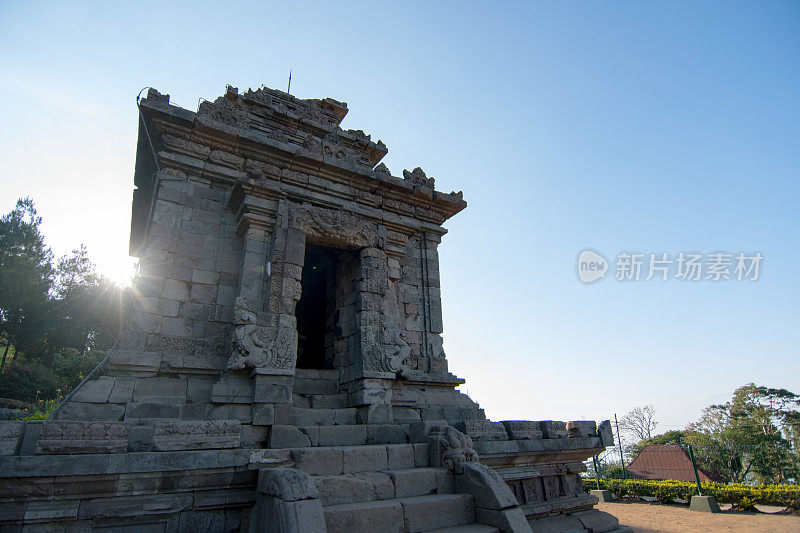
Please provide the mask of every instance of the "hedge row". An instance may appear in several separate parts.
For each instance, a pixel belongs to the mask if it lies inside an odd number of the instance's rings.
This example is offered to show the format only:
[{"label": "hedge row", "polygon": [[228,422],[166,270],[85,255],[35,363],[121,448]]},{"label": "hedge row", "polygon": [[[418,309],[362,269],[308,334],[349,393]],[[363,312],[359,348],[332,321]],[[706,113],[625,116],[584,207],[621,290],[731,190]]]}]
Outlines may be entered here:
[{"label": "hedge row", "polygon": [[[800,485],[795,484],[773,485],[760,485],[726,484],[707,482],[701,482],[703,494],[714,496],[718,502],[731,503],[747,508],[751,507],[754,503],[800,509]],[[688,500],[697,493],[696,484],[692,482],[672,481],[662,481],[635,479],[600,479],[600,488],[614,492],[619,497],[627,495],[655,497],[664,504],[677,499]],[[587,491],[597,488],[596,478],[583,478],[583,487]]]}]

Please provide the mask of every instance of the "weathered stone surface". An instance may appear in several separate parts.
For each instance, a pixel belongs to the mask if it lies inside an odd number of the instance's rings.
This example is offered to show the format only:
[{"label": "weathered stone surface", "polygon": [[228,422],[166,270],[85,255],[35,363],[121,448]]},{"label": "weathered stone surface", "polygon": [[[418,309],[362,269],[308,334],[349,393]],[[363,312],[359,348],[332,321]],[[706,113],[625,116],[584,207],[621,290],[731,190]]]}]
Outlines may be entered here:
[{"label": "weathered stone surface", "polygon": [[161,354],[156,352],[134,351],[129,351],[117,349],[109,357],[108,362],[110,375],[149,376],[155,376],[159,369],[161,361]]},{"label": "weathered stone surface", "polygon": [[24,456],[34,455],[43,425],[43,421],[26,421],[22,438],[19,449],[19,455]]},{"label": "weathered stone surface", "polygon": [[291,390],[288,386],[278,385],[262,385],[255,388],[253,401],[260,403],[290,403],[292,399],[291,396]]},{"label": "weathered stone surface", "polygon": [[370,424],[366,426],[366,444],[399,444],[407,442],[407,436],[400,426],[391,424]]},{"label": "weathered stone surface", "polygon": [[403,515],[403,506],[395,500],[378,501],[355,504],[347,504],[328,507],[324,510],[326,526],[329,533],[347,533],[357,531],[402,531],[404,526]]},{"label": "weathered stone surface", "polygon": [[429,454],[430,448],[428,444],[414,444],[414,455],[415,467],[422,467],[430,465]]},{"label": "weathered stone surface", "polygon": [[242,424],[240,430],[240,446],[243,448],[262,448],[267,440],[269,428],[262,426],[247,424]]},{"label": "weathered stone surface", "polygon": [[131,426],[128,444],[128,451],[133,452],[148,452],[152,450],[153,446],[153,441],[155,429],[152,425],[145,425],[141,426]]},{"label": "weathered stone surface", "polygon": [[498,510],[518,506],[518,501],[502,477],[489,467],[478,463],[465,463],[462,468],[462,472],[454,476],[456,492],[467,493],[473,495],[476,507],[485,509]]},{"label": "weathered stone surface", "polygon": [[272,497],[262,497],[255,512],[256,527],[264,527],[262,531],[288,533],[326,533],[322,503],[317,499],[288,502]]},{"label": "weathered stone surface", "polygon": [[414,448],[412,444],[407,445],[387,446],[387,455],[388,469],[393,470],[415,468]]},{"label": "weathered stone surface", "polygon": [[133,396],[133,401],[164,401],[182,403],[186,401],[186,396],[187,384],[186,380],[173,378],[161,377],[154,377],[150,378],[143,378],[137,381],[134,387]]},{"label": "weathered stone surface", "polygon": [[563,438],[567,437],[566,423],[561,421],[540,421],[539,426],[544,438],[548,439],[559,438]]},{"label": "weathered stone surface", "polygon": [[293,426],[283,425],[273,425],[270,430],[268,440],[268,446],[271,448],[290,448],[305,447],[312,446],[309,437]]},{"label": "weathered stone surface", "polygon": [[597,435],[597,427],[595,421],[570,421],[566,423],[567,436],[571,438],[590,437]]},{"label": "weathered stone surface", "polygon": [[253,406],[252,417],[252,423],[258,425],[271,425],[275,424],[275,409],[273,404],[256,404]]},{"label": "weathered stone surface", "polygon": [[475,508],[471,496],[464,494],[448,494],[444,495],[420,496],[400,499],[403,506],[405,527],[411,531],[422,531],[439,528],[452,527],[472,523],[475,519]]},{"label": "weathered stone surface", "polygon": [[74,401],[68,401],[57,414],[57,419],[62,420],[89,421],[118,421],[122,419],[125,412],[125,406],[113,404],[102,404],[86,403]]},{"label": "weathered stone surface", "polygon": [[476,518],[480,523],[491,525],[504,532],[517,533],[526,533],[531,532],[531,528],[521,508],[517,507],[502,510],[486,509],[476,507]]},{"label": "weathered stone surface", "polygon": [[258,489],[261,493],[278,498],[285,501],[295,501],[319,498],[319,493],[312,477],[307,473],[291,468],[272,468],[259,471],[258,480]]},{"label": "weathered stone surface", "polygon": [[593,509],[588,511],[584,511],[573,514],[573,516],[579,520],[587,530],[599,533],[603,533],[615,530],[620,526],[619,521],[613,516],[608,513]]},{"label": "weathered stone surface", "polygon": [[395,498],[395,493],[394,484],[389,474],[382,472],[358,472],[353,474],[352,474],[355,478],[365,480],[372,484],[376,492],[377,499],[384,500]]},{"label": "weathered stone surface", "polygon": [[253,403],[254,399],[253,383],[251,379],[246,376],[231,375],[224,377],[212,387],[211,400],[217,403],[244,403],[248,404]]},{"label": "weathered stone surface", "polygon": [[124,418],[126,421],[130,421],[142,419],[172,418],[181,418],[182,404],[169,403],[149,401],[143,401],[141,402],[130,402],[127,406]]},{"label": "weathered stone surface", "polygon": [[517,420],[513,421],[503,421],[501,422],[505,428],[509,439],[514,440],[529,440],[540,439],[543,435],[538,422],[528,421],[522,421]]},{"label": "weathered stone surface", "polygon": [[302,449],[293,449],[291,452],[297,468],[306,472],[312,475],[324,475],[341,474],[343,464],[342,453],[342,449],[338,448],[306,448]]},{"label": "weathered stone surface", "polygon": [[467,420],[455,424],[454,427],[474,440],[507,440],[509,437],[503,424],[499,422],[493,422],[486,420]]},{"label": "weathered stone surface", "polygon": [[127,451],[130,428],[131,424],[123,422],[101,422],[59,421],[48,421],[43,425],[36,449],[36,454],[76,454],[99,453],[122,453]]},{"label": "weathered stone surface", "polygon": [[388,459],[386,447],[382,446],[359,446],[342,448],[343,458],[343,472],[347,473],[367,471],[382,471],[387,469],[387,463]]},{"label": "weathered stone surface", "polygon": [[433,430],[435,430],[447,427],[448,423],[443,420],[425,420],[427,421],[413,422],[408,425],[409,429],[409,440],[413,443],[422,443],[427,442],[427,439]]},{"label": "weathered stone surface", "polygon": [[284,467],[288,468],[294,465],[291,456],[291,452],[286,449],[261,449],[252,451],[248,463],[248,468],[253,469]]},{"label": "weathered stone surface", "polygon": [[[554,516],[542,518],[529,522],[530,530],[534,533],[550,533],[575,532],[581,532],[586,531],[581,521],[573,516],[559,514]],[[492,519],[489,517],[480,517],[483,519],[487,518]],[[481,516],[479,512],[477,516]]]},{"label": "weathered stone surface", "polygon": [[396,497],[400,498],[425,495],[434,493],[437,489],[437,469],[431,468],[414,468],[410,469],[396,470],[388,472],[394,484]]},{"label": "weathered stone surface", "polygon": [[597,433],[600,439],[602,445],[606,447],[610,447],[614,445],[613,431],[609,420],[605,420],[598,426]]},{"label": "weathered stone surface", "polygon": [[339,475],[335,476],[314,476],[314,481],[319,492],[321,500],[324,506],[355,503],[371,501],[378,499],[378,496],[375,484],[365,479],[356,477],[353,475]]},{"label": "weathered stone surface", "polygon": [[114,387],[114,379],[104,379],[100,378],[86,382],[73,396],[74,401],[92,403],[106,403]]},{"label": "weathered stone surface", "polygon": [[0,455],[14,455],[17,451],[21,442],[23,434],[25,430],[25,426],[24,422],[18,421],[0,421]]},{"label": "weathered stone surface", "polygon": [[198,421],[191,420],[184,420],[180,421],[155,421],[154,426],[153,451],[232,448],[239,448],[240,436],[240,422],[235,420]]},{"label": "weathered stone surface", "polygon": [[317,426],[318,441],[316,445],[321,446],[346,446],[361,445],[366,443],[367,430],[366,426],[360,425],[345,425],[335,426]]}]

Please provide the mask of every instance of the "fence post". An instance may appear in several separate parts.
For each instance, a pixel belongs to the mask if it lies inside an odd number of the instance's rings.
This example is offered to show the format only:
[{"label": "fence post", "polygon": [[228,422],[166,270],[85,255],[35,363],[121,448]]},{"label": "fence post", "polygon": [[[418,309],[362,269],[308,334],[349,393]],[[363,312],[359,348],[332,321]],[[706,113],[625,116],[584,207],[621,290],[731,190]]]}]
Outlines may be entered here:
[{"label": "fence post", "polygon": [[617,433],[617,440],[619,447],[620,456],[622,469],[623,480],[627,479],[626,478],[626,471],[624,461],[622,446],[621,438],[618,425],[617,416],[615,413],[615,422]]},{"label": "fence post", "polygon": [[702,496],[702,491],[701,484],[696,463],[692,445],[690,444],[688,447],[689,456],[693,469],[698,491],[698,495]]},{"label": "fence post", "polygon": [[600,472],[598,466],[597,456],[593,456],[593,460],[595,471],[597,490],[601,490],[600,479]]}]

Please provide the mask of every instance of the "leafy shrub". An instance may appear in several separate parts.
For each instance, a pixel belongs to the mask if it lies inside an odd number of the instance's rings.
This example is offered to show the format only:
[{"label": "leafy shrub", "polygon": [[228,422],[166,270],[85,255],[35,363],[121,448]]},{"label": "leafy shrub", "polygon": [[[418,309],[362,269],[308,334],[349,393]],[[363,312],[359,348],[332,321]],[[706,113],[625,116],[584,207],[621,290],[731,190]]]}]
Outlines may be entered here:
[{"label": "leafy shrub", "polygon": [[81,353],[73,349],[67,349],[60,353],[54,355],[51,363],[47,367],[37,362],[14,361],[11,365],[6,367],[0,377],[0,398],[7,398],[19,400],[32,404],[37,411],[41,411],[43,402],[65,396],[85,378],[100,362],[105,354],[95,351]]},{"label": "leafy shrub", "polygon": [[[701,482],[703,494],[714,496],[717,501],[736,505],[743,509],[752,509],[755,504],[782,506],[793,509],[800,509],[800,484],[762,485],[726,484],[707,482]],[[627,494],[638,496],[654,497],[665,503],[677,499],[690,500],[692,495],[698,494],[696,484],[692,482],[643,480],[639,479],[600,479],[600,485],[602,489],[610,490],[620,497]],[[583,485],[587,491],[597,486],[594,478],[584,478]]]},{"label": "leafy shrub", "polygon": [[55,409],[63,399],[64,395],[59,395],[57,399],[47,400],[48,401],[39,400],[38,404],[33,412],[29,414],[27,410],[22,413],[28,416],[24,416],[23,420],[45,420]]},{"label": "leafy shrub", "polygon": [[757,511],[757,508],[755,506],[755,502],[747,496],[743,496],[735,505],[739,510],[744,511]]},{"label": "leafy shrub", "polygon": [[37,363],[16,362],[8,366],[0,376],[0,397],[16,399],[35,404],[41,399],[53,399],[59,395],[59,387],[57,378],[50,370]]},{"label": "leafy shrub", "polygon": [[66,394],[79,384],[102,360],[105,354],[96,350],[89,351],[81,353],[74,349],[68,348],[58,354],[54,355],[52,363],[52,370],[58,381],[63,393]]}]

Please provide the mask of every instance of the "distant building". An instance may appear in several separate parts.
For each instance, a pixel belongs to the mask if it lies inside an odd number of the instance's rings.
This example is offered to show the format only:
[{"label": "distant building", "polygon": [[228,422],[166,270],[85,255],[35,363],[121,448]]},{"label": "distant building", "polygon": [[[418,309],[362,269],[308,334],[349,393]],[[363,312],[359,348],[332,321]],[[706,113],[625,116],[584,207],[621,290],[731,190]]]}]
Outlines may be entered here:
[{"label": "distant building", "polygon": [[[628,467],[633,478],[655,480],[673,480],[694,482],[695,478],[690,458],[686,450],[676,444],[670,445],[646,445]],[[701,481],[707,481],[711,482],[720,481],[717,477],[698,468],[698,474]]]}]

